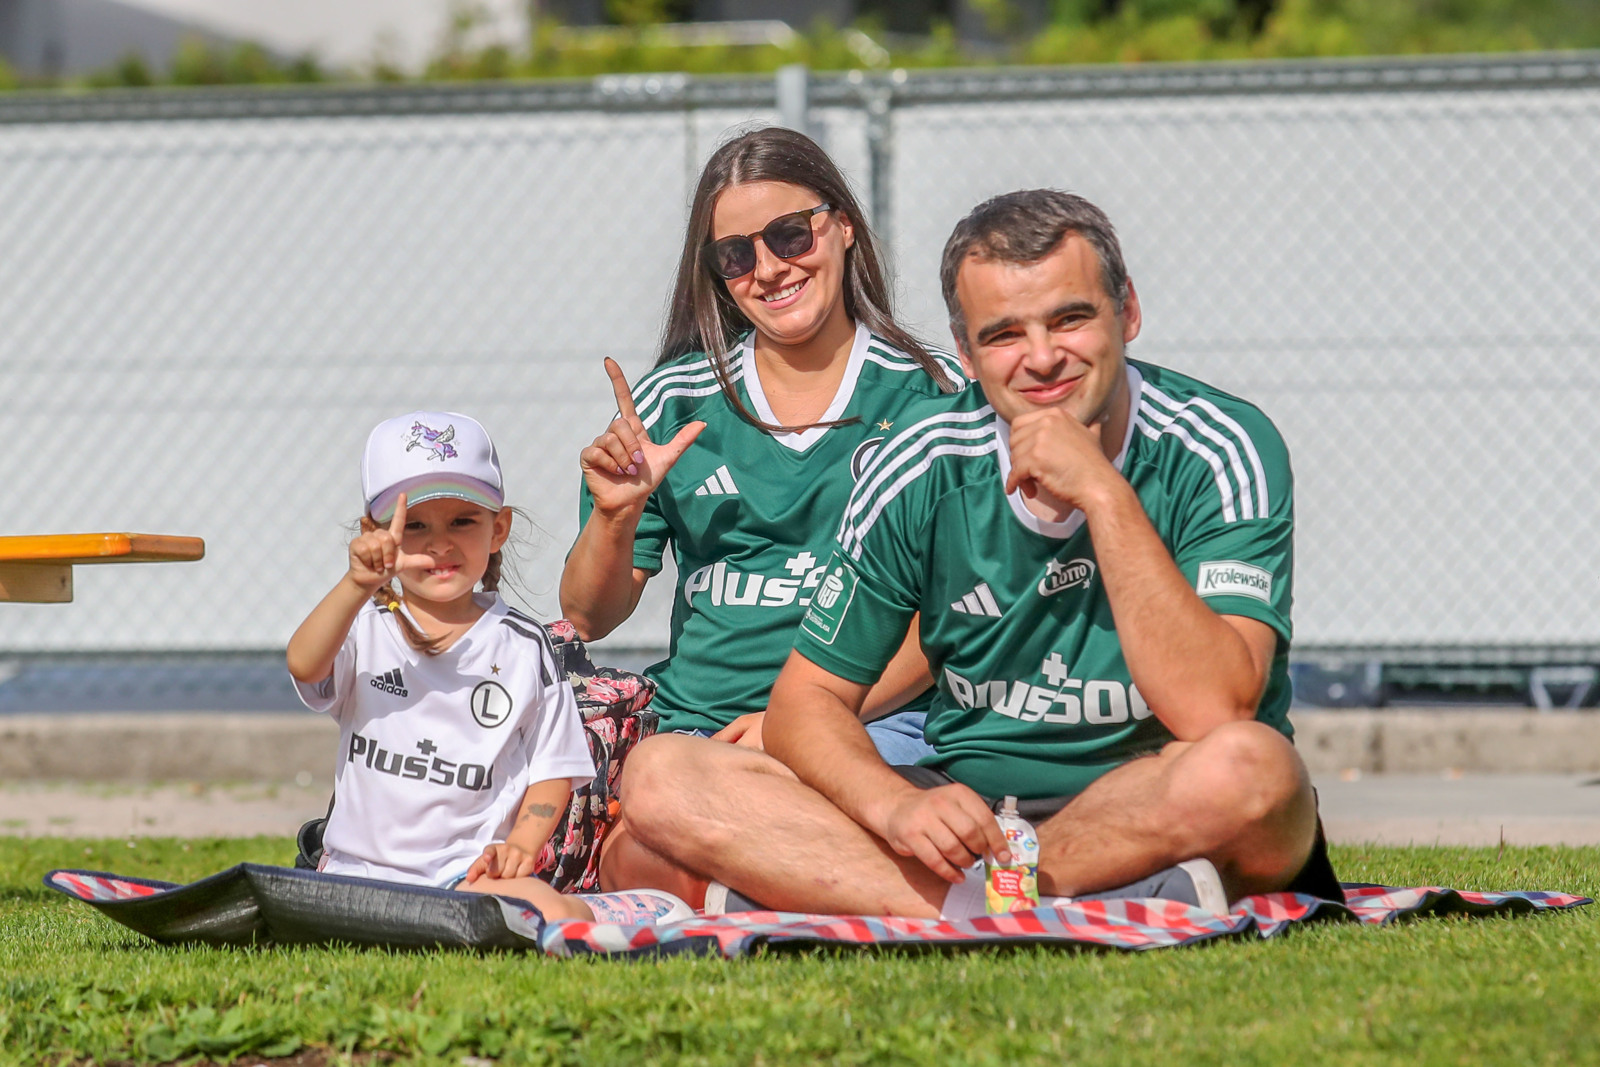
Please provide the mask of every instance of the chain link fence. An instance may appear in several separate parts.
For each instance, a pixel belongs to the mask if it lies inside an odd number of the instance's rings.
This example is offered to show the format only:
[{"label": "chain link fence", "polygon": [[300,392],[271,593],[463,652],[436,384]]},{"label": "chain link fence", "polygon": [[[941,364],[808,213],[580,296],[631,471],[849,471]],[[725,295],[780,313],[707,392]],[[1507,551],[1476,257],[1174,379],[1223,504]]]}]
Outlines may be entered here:
[{"label": "chain link fence", "polygon": [[[982,197],[1048,184],[1085,193],[1117,221],[1146,316],[1134,356],[1190,372],[1259,403],[1286,434],[1298,477],[1297,646],[1307,652],[1414,662],[1600,664],[1600,571],[1593,564],[1600,469],[1600,242],[1600,57],[1581,55],[1463,60],[820,76],[778,93],[770,79],[614,78],[581,85],[0,97],[0,421],[8,442],[0,534],[133,528],[206,537],[203,564],[80,569],[75,608],[9,605],[0,612],[0,650],[15,653],[276,649],[343,568],[345,525],[359,513],[358,453],[377,420],[419,406],[478,415],[499,440],[510,495],[537,523],[520,568],[526,604],[548,618],[576,519],[577,453],[611,414],[602,355],[637,375],[649,366],[697,168],[732,127],[780,120],[808,125],[858,184],[893,255],[903,318],[935,343],[948,343],[936,281],[938,253],[954,221]],[[612,646],[662,647],[670,598],[659,580]]]}]

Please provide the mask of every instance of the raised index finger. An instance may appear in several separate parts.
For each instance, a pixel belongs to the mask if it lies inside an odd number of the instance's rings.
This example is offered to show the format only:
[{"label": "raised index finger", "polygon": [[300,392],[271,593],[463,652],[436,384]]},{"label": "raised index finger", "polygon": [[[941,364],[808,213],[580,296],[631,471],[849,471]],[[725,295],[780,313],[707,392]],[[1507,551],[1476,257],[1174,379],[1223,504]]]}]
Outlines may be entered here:
[{"label": "raised index finger", "polygon": [[397,497],[396,509],[389,528],[389,533],[398,542],[402,538],[406,522],[407,504],[407,494],[402,493]]},{"label": "raised index finger", "polygon": [[631,394],[631,390],[620,366],[611,357],[606,357],[604,361],[606,372],[611,380],[620,415],[626,420],[632,423],[637,421],[637,415]]}]

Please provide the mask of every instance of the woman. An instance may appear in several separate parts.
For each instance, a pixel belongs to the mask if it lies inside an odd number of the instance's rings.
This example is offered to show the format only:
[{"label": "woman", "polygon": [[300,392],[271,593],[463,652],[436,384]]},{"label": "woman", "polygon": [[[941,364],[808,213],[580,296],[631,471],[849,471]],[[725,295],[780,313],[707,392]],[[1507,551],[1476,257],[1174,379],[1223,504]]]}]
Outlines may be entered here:
[{"label": "woman", "polygon": [[[708,161],[695,192],[668,321],[656,367],[630,391],[617,365],[607,359],[620,415],[583,453],[582,528],[561,576],[561,607],[585,640],[599,639],[628,617],[671,542],[678,571],[668,658],[646,670],[659,686],[654,705],[665,729],[760,747],[760,725],[770,688],[792,647],[793,633],[823,574],[852,484],[909,404],[965,385],[955,360],[936,358],[893,322],[875,243],[841,173],[816,143],[791,129],[769,128],[746,133],[719,148]],[[868,732],[887,761],[909,763],[930,751],[921,740],[922,696],[932,683],[913,628],[901,651],[867,699]]]}]

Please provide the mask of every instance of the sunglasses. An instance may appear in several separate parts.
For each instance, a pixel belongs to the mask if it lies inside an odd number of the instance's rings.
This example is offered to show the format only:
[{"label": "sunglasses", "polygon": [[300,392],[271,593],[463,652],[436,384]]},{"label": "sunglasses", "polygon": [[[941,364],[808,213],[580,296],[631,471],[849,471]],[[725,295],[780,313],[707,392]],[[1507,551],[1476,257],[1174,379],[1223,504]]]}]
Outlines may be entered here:
[{"label": "sunglasses", "polygon": [[810,219],[815,214],[832,210],[831,205],[824,203],[816,207],[782,215],[772,220],[759,232],[746,235],[733,235],[709,242],[704,246],[707,263],[714,274],[726,280],[732,280],[752,272],[758,263],[754,239],[759,237],[773,255],[783,259],[790,259],[810,251],[814,244],[814,234]]}]

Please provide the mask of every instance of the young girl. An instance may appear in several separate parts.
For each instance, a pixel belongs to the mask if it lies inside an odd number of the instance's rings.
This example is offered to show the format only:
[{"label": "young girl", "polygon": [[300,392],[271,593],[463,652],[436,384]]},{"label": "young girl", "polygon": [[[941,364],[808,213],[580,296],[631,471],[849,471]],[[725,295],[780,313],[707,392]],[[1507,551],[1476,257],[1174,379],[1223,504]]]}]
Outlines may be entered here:
[{"label": "young girl", "polygon": [[363,461],[364,531],[349,546],[349,571],[302,623],[288,644],[287,664],[306,706],[333,716],[342,729],[333,808],[324,833],[323,872],[517,897],[535,905],[547,919],[588,919],[632,923],[671,921],[693,914],[677,897],[650,892],[565,897],[532,875],[537,855],[567,805],[571,790],[590,781],[595,772],[574,697],[539,623],[508,608],[497,593],[502,548],[510,532],[513,510],[504,506],[501,471],[494,445],[479,422],[456,413],[417,412],[382,422],[369,436]]}]

